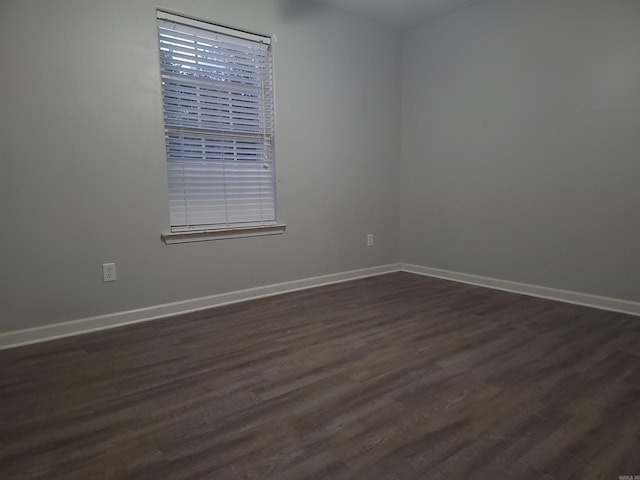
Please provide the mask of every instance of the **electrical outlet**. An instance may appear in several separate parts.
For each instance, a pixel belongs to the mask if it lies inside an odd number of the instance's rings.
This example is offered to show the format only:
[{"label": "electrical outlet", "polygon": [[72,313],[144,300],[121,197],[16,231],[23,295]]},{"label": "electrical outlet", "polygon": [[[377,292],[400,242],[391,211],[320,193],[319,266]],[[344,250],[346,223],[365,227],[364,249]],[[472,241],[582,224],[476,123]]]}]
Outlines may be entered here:
[{"label": "electrical outlet", "polygon": [[116,280],[116,267],[115,263],[106,263],[102,265],[103,271],[103,282],[115,282]]},{"label": "electrical outlet", "polygon": [[368,234],[367,237],[367,246],[369,247],[373,247],[374,243],[374,235],[372,234]]}]

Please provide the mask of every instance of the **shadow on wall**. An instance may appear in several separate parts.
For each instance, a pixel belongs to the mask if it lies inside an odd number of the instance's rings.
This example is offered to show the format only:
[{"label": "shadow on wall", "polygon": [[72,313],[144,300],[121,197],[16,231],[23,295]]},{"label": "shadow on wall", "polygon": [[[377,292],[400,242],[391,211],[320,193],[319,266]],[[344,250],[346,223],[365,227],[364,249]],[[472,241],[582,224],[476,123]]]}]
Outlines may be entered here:
[{"label": "shadow on wall", "polygon": [[327,8],[327,6],[322,0],[281,0],[280,5],[281,12],[286,18],[295,19],[305,17],[319,13]]}]

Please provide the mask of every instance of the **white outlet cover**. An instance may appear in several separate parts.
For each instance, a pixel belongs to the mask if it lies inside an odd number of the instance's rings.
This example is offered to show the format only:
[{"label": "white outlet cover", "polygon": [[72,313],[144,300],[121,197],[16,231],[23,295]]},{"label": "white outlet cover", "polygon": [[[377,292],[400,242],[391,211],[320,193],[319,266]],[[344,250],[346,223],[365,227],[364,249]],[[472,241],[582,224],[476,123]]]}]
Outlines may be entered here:
[{"label": "white outlet cover", "polygon": [[103,269],[103,282],[115,282],[116,280],[116,267],[115,263],[107,263],[102,265]]}]

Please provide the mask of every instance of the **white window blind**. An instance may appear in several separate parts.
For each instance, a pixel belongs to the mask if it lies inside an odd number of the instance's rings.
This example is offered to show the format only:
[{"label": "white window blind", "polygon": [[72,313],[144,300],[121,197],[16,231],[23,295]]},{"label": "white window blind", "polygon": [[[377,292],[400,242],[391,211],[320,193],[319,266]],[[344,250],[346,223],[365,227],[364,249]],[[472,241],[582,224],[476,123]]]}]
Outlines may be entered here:
[{"label": "white window blind", "polygon": [[171,222],[173,232],[274,224],[276,220],[272,62],[269,38],[217,26],[158,11],[158,26]]}]

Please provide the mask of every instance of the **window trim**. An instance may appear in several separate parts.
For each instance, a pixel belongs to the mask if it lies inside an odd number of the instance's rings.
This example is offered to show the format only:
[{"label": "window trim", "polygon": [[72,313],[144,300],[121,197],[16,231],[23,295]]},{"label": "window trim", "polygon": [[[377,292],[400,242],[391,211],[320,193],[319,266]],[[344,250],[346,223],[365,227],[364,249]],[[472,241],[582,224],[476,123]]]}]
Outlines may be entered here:
[{"label": "window trim", "polygon": [[172,244],[189,243],[214,240],[219,240],[235,238],[243,238],[261,236],[266,236],[283,234],[286,229],[286,224],[278,223],[270,225],[260,225],[239,227],[201,230],[194,230],[178,232],[164,233],[161,236],[164,243],[168,245]]},{"label": "window trim", "polygon": [[[278,221],[277,210],[277,202],[275,188],[277,177],[275,173],[275,164],[271,164],[274,188],[273,197],[273,208],[275,217],[271,222],[261,221],[235,224],[231,223],[217,225],[215,224],[207,225],[202,228],[195,227],[184,229],[180,226],[170,225],[169,232],[160,234],[164,243],[169,244],[194,242],[232,238],[238,238],[282,234],[286,230],[286,225]],[[157,21],[165,21],[211,32],[215,32],[228,37],[234,37],[240,41],[244,40],[253,44],[262,44],[264,48],[269,50],[276,37],[259,33],[254,33],[234,27],[233,28],[168,10],[157,8],[156,13]],[[272,89],[271,111],[273,116],[275,108],[275,94]],[[164,125],[166,136],[167,126],[165,119]],[[275,148],[272,142],[273,154],[275,154]],[[189,130],[185,126],[181,130]],[[256,160],[257,164],[263,160]]]}]

